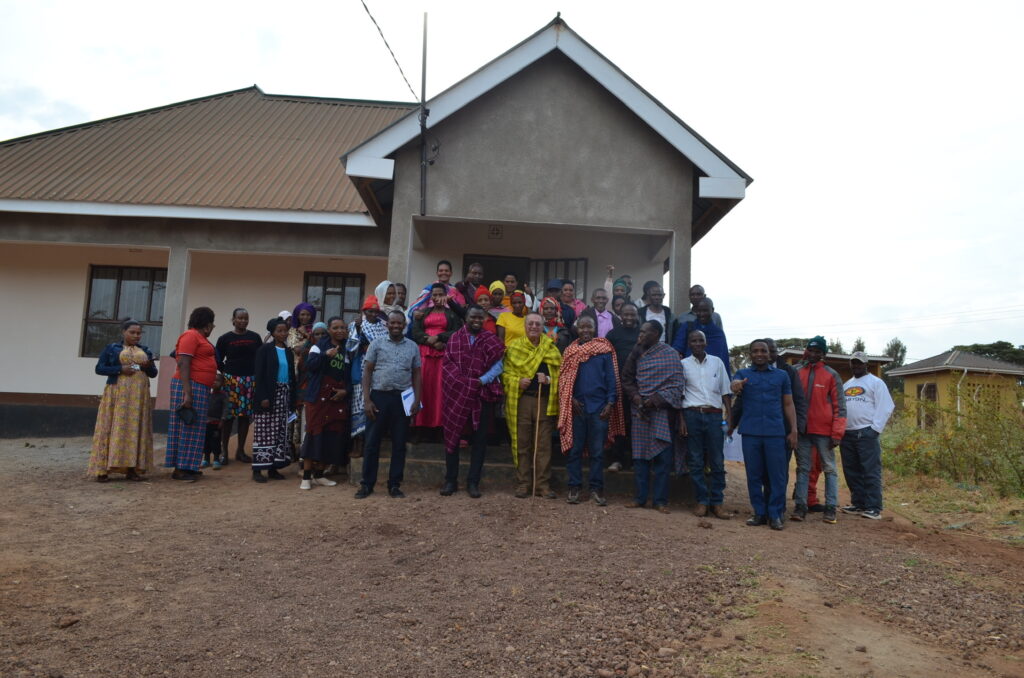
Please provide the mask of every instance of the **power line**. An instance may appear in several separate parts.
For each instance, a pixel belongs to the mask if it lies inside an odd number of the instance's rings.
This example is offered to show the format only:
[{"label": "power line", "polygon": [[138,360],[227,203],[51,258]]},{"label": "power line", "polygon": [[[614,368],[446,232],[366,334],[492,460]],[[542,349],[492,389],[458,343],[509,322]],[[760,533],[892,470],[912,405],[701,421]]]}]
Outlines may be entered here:
[{"label": "power line", "polygon": [[392,57],[404,81],[412,95],[414,100],[418,102],[420,101],[402,68],[395,54],[384,35],[382,30],[375,18],[373,16],[369,8],[364,0],[360,0],[366,12],[378,31],[384,43]]}]

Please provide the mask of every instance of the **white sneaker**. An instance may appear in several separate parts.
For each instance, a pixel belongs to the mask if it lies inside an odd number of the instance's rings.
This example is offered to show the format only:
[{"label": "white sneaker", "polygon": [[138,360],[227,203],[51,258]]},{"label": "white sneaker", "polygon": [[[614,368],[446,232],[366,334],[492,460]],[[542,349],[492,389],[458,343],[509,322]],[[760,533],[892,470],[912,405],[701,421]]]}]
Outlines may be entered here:
[{"label": "white sneaker", "polygon": [[309,479],[302,479],[300,486],[300,490],[308,490],[312,489],[312,481]]},{"label": "white sneaker", "polygon": [[609,472],[618,472],[622,470],[622,464],[616,461],[611,464],[606,470]]},{"label": "white sneaker", "polygon": [[337,485],[338,483],[325,477],[314,477],[313,482],[319,485],[328,487],[332,487]]}]

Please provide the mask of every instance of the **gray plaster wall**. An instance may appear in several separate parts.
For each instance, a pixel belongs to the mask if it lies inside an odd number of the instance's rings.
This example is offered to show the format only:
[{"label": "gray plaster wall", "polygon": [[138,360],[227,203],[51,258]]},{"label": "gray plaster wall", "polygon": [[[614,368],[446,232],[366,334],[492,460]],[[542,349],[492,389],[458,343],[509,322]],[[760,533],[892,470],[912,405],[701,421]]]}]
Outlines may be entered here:
[{"label": "gray plaster wall", "polygon": [[[430,133],[441,143],[438,156],[428,173],[427,214],[433,216],[624,228],[669,229],[675,232],[678,246],[673,249],[673,294],[689,285],[689,255],[694,166],[562,53],[550,54],[432,128]],[[397,152],[389,276],[402,281],[409,273],[408,253],[413,245],[412,217],[419,214],[419,150],[417,141]]]}]

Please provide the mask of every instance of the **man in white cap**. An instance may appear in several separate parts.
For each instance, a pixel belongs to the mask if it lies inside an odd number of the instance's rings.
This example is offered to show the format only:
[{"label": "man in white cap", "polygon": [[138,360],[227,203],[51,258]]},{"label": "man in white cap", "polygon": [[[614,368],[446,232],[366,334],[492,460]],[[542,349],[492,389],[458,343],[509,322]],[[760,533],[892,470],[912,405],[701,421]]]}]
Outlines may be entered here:
[{"label": "man in white cap", "polygon": [[842,512],[876,520],[881,518],[882,499],[881,449],[879,438],[895,408],[893,400],[884,381],[868,372],[868,356],[863,352],[859,351],[852,354],[850,364],[853,377],[844,383],[847,418],[846,430],[840,444],[843,473],[851,492],[851,505],[842,507]]}]

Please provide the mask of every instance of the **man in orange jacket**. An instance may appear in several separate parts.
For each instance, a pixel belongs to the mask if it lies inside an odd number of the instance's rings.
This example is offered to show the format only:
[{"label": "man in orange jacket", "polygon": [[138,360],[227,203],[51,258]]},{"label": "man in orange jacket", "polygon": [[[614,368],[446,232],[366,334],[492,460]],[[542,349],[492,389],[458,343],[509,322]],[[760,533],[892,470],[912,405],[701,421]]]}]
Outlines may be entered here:
[{"label": "man in orange jacket", "polygon": [[836,371],[822,363],[828,347],[823,336],[816,336],[808,342],[806,354],[807,362],[797,371],[807,404],[806,426],[800,432],[797,451],[797,475],[795,491],[796,506],[790,520],[803,521],[808,513],[807,501],[812,451],[817,451],[825,477],[825,507],[823,521],[830,524],[836,523],[836,512],[838,501],[838,478],[835,451],[845,433],[846,421],[846,412],[843,382]]}]

